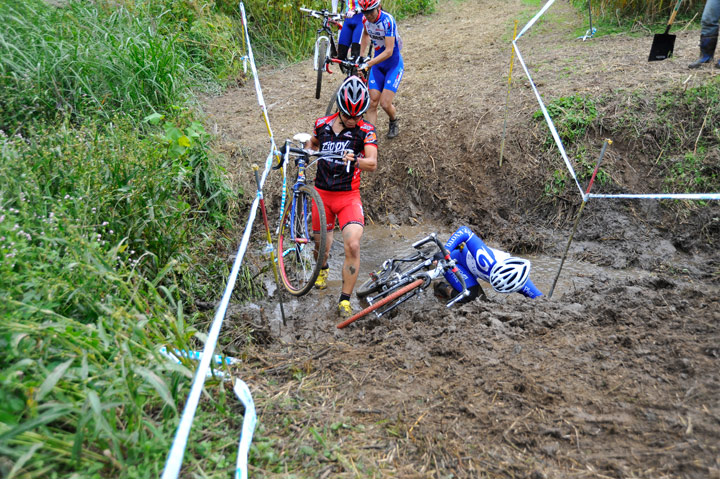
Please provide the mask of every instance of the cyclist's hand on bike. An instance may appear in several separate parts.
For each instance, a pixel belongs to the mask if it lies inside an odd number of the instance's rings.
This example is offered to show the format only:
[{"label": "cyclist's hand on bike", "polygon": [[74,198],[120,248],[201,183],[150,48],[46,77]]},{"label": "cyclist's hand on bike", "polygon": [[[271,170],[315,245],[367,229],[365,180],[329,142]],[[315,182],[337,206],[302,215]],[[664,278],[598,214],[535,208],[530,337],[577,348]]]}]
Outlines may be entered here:
[{"label": "cyclist's hand on bike", "polygon": [[366,61],[361,61],[363,62],[358,62],[358,69],[361,70],[368,70],[370,67],[368,62]]}]

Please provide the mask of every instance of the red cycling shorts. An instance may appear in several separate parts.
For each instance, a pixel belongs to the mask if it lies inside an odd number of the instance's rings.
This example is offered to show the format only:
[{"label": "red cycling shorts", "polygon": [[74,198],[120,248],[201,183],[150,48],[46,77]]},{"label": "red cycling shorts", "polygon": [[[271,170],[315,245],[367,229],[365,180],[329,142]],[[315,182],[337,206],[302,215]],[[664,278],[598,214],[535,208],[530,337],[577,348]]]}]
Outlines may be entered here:
[{"label": "red cycling shorts", "polygon": [[[326,220],[326,227],[327,231],[332,231],[337,220],[341,231],[347,224],[358,224],[364,227],[364,214],[360,194],[358,190],[344,191],[331,191],[315,188],[319,194],[324,205]],[[317,207],[313,201],[312,208],[312,226],[313,232],[320,232],[320,226]]]}]

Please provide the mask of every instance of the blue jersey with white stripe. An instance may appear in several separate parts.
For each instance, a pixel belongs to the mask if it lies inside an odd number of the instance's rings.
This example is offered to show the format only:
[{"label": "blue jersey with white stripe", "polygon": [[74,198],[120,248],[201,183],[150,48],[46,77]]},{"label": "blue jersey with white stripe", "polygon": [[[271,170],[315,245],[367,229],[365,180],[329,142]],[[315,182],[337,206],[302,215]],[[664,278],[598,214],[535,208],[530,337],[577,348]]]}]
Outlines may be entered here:
[{"label": "blue jersey with white stripe", "polygon": [[[489,277],[493,267],[497,263],[511,257],[509,253],[489,247],[466,226],[461,226],[448,240],[445,245],[459,269],[468,288],[477,285],[479,281],[489,282]],[[534,298],[542,295],[529,278],[525,285],[518,292],[529,298]],[[452,272],[446,272],[445,279],[458,291],[462,290],[461,284]],[[464,243],[464,248],[459,247]]]},{"label": "blue jersey with white stripe", "polygon": [[385,50],[385,41],[386,37],[390,37],[394,38],[394,46],[392,56],[380,64],[396,62],[400,57],[400,51],[402,47],[402,41],[394,17],[388,13],[380,10],[380,14],[375,22],[368,21],[367,17],[363,17],[363,24],[373,44],[375,50],[374,55],[376,57]]}]

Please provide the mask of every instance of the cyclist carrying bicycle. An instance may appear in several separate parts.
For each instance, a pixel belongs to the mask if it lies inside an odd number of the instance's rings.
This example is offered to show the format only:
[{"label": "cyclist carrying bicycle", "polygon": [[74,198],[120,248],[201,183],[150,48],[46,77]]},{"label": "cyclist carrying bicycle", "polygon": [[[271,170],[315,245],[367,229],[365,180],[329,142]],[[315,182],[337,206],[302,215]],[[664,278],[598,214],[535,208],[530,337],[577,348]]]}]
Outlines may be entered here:
[{"label": "cyclist carrying bicycle", "polygon": [[324,203],[327,225],[319,225],[317,207],[313,202],[312,226],[313,232],[319,234],[321,226],[327,229],[326,251],[322,252],[324,261],[315,285],[319,290],[327,287],[328,268],[327,264],[336,218],[343,238],[345,255],[342,273],[342,289],[338,306],[339,315],[345,318],[352,316],[350,300],[358,275],[360,260],[360,242],[364,229],[364,215],[359,191],[361,171],[374,171],[377,167],[377,139],[374,126],[362,119],[370,104],[370,96],[366,86],[357,76],[351,76],[344,81],[337,93],[336,100],[339,112],[316,120],[312,136],[304,147],[330,153],[345,153],[342,159],[325,159],[318,163],[315,186]]},{"label": "cyclist carrying bicycle", "polygon": [[379,104],[388,115],[389,123],[388,138],[395,138],[399,132],[397,113],[393,101],[404,72],[404,63],[401,55],[402,43],[394,17],[380,8],[381,0],[357,0],[362,11],[364,28],[361,40],[361,51],[365,52],[371,40],[375,49],[373,58],[363,65],[361,69],[370,68],[368,87],[370,91],[371,102],[367,116],[369,122],[375,124],[377,120],[377,108]]},{"label": "cyclist carrying bicycle", "polygon": [[[489,247],[466,226],[462,226],[449,238],[445,245],[450,252],[465,281],[467,288],[471,295],[460,302],[470,301],[478,297],[485,299],[485,295],[479,283],[480,280],[489,282],[495,291],[502,293],[518,292],[529,298],[535,298],[542,295],[529,278],[531,265],[528,260],[512,256],[506,252]],[[460,283],[452,273],[446,273],[445,278],[449,283],[438,283],[435,287],[435,293],[446,299],[453,297],[462,290]]]},{"label": "cyclist carrying bicycle", "polygon": [[[359,58],[361,53],[360,44],[363,28],[363,15],[358,13],[361,11],[358,5],[358,0],[343,0],[341,8],[345,17],[343,24],[338,40],[338,49],[337,58],[343,60],[347,59],[348,49],[352,58]],[[337,0],[333,0],[333,12],[337,11]]]}]

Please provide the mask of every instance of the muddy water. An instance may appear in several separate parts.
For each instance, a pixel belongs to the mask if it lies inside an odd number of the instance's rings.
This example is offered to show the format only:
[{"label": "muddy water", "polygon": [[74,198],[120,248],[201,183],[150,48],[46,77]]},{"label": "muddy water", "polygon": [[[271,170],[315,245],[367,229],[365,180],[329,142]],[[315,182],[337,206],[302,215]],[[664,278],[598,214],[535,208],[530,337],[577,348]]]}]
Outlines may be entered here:
[{"label": "muddy water", "polygon": [[[367,225],[361,244],[361,264],[358,285],[368,277],[369,273],[376,269],[386,260],[392,257],[401,257],[413,253],[412,244],[435,231],[443,242],[453,231],[428,223],[411,226]],[[330,270],[328,288],[322,291],[315,289],[305,296],[298,298],[285,295],[285,309],[288,317],[299,316],[307,317],[308,313],[321,316],[331,314],[339,297],[342,285],[341,270],[344,257],[342,238],[336,230],[329,260]],[[567,293],[579,294],[594,282],[610,283],[616,280],[626,280],[630,278],[640,278],[651,274],[640,270],[626,269],[618,270],[578,261],[566,260],[556,285],[553,295],[554,300],[558,300]],[[531,279],[544,294],[548,294],[557,273],[561,258],[538,255],[525,255],[532,263]],[[512,295],[497,294],[487,283],[482,283],[483,288],[490,301],[503,303],[509,300]],[[415,300],[419,301],[437,301],[432,294],[426,293]],[[351,300],[355,311],[366,307],[354,296]],[[275,317],[278,323],[280,316],[279,307],[276,306]],[[491,244],[494,248],[503,249],[502,245]],[[274,285],[268,285],[269,289],[274,289]]]}]

